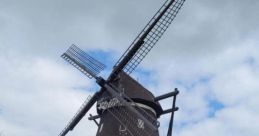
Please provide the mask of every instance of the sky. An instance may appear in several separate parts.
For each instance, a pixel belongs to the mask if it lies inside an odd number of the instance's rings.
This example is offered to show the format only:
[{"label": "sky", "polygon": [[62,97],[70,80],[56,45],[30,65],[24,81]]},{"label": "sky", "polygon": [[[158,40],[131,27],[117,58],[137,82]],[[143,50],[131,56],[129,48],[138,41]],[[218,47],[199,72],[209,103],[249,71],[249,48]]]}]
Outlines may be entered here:
[{"label": "sky", "polygon": [[[154,0],[97,0],[93,1],[87,0],[0,0],[0,136],[49,136],[58,135],[65,125],[73,116],[88,96],[99,90],[94,81],[89,79],[65,62],[60,56],[71,44],[75,44],[108,66],[101,75],[105,77],[122,54],[164,1]],[[210,0],[186,0],[185,4],[168,30],[132,75],[136,79],[156,95],[161,95],[177,88],[181,91],[177,99],[178,110],[175,115],[173,134],[177,136],[257,136],[259,132],[259,56],[259,21],[259,0],[220,0],[214,1]],[[88,114],[68,136],[94,136],[97,130],[95,124],[87,120]],[[166,135],[166,132],[169,116],[165,116],[158,119],[161,123],[160,132],[162,136]],[[162,102],[164,108],[170,107],[172,101],[168,100]],[[94,114],[96,108],[92,108],[90,113]]]}]

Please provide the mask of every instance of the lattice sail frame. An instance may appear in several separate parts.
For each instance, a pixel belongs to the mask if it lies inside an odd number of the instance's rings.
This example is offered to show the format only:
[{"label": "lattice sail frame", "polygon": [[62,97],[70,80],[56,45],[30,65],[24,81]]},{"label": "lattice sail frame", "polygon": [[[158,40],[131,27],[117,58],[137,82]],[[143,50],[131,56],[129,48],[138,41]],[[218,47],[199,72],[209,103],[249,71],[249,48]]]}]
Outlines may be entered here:
[{"label": "lattice sail frame", "polygon": [[[112,107],[107,109],[108,113],[109,111],[113,117],[122,125],[128,128],[128,132],[133,136],[140,136],[144,135],[153,136],[155,131],[157,131],[159,124],[159,122],[153,117],[140,107],[134,103],[134,101],[125,94],[124,93],[120,93],[116,95],[113,95],[114,98],[117,98],[120,103],[115,104],[118,106],[112,106]],[[142,130],[138,129],[137,130],[135,125],[134,125],[137,121],[136,115],[137,116],[146,124],[146,129]],[[119,91],[119,89],[115,86],[111,84],[109,84],[112,89],[118,93]],[[137,111],[140,114],[136,114]],[[111,89],[107,88],[105,88],[109,90]]]},{"label": "lattice sail frame", "polygon": [[79,109],[73,117],[69,122],[67,125],[61,132],[58,136],[64,136],[62,135],[66,132],[65,131],[69,130],[69,126],[71,125],[73,121],[78,115],[78,113],[79,115],[81,111],[82,113],[82,109],[85,107],[92,97],[90,94],[80,107]]},{"label": "lattice sail frame", "polygon": [[84,74],[91,79],[92,78],[97,76],[106,66],[89,55],[83,51],[75,45],[74,44],[69,47],[69,48],[65,53],[61,55],[61,57],[71,64],[80,71]]},{"label": "lattice sail frame", "polygon": [[[127,64],[122,70],[128,74],[132,73],[135,69],[145,57],[148,53],[154,46],[164,33],[172,22],[181,8],[185,0],[174,0],[172,5],[170,6],[162,17],[156,24],[148,34],[145,38],[143,44],[136,53]],[[135,44],[137,42],[141,39],[139,38],[142,37],[150,26],[157,18],[161,13],[172,1],[173,0],[167,0],[159,10],[148,23],[137,37],[132,43],[129,47],[124,53],[120,59],[116,62],[115,66],[119,66],[118,65],[128,53]]]},{"label": "lattice sail frame", "polygon": [[154,131],[153,129],[148,127],[149,126],[145,126],[145,129],[140,129],[137,127],[136,126],[139,119],[133,116],[131,112],[126,109],[125,107],[119,106],[117,107],[116,107],[108,109],[108,111],[116,120],[120,122],[120,124],[124,126],[127,130],[131,136],[153,136],[155,132]]}]

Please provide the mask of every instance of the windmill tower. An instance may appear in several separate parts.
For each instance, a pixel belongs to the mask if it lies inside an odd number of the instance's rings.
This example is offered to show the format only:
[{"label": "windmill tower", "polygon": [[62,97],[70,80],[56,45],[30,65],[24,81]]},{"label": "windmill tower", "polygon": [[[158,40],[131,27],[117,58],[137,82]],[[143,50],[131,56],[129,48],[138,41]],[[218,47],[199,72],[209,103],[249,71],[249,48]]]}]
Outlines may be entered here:
[{"label": "windmill tower", "polygon": [[[159,136],[159,123],[157,119],[162,115],[171,113],[168,129],[168,136],[172,136],[172,131],[174,112],[179,109],[175,106],[176,97],[179,92],[177,89],[161,96],[155,96],[148,90],[130,76],[130,75],[136,68],[165,32],[176,16],[185,1],[186,0],[167,0],[139,34],[115,65],[108,79],[105,79],[98,75],[106,66],[90,56],[75,45],[72,45],[61,57],[63,58],[88,77],[95,79],[97,84],[101,86],[101,89],[95,93],[92,97],[88,97],[74,117],[62,131],[58,136],[65,136],[68,132],[73,130],[78,123],[96,102],[97,104],[97,111],[98,115],[93,116],[90,114],[89,120],[93,121],[98,125],[97,136]],[[172,108],[164,110],[158,101],[168,98],[173,96]]]}]

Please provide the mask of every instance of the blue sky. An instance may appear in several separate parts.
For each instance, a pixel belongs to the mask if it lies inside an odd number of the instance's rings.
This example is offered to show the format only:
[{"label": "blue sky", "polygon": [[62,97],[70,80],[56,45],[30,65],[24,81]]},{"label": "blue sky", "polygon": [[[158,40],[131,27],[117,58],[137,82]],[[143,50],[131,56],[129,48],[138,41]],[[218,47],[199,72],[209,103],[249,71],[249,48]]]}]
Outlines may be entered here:
[{"label": "blue sky", "polygon": [[[30,0],[21,1],[0,0],[0,62],[1,66],[0,77],[0,133],[9,136],[48,136],[57,135],[76,112],[86,98],[98,89],[94,80],[90,80],[59,57],[71,44],[75,44],[108,66],[101,74],[104,77],[108,75],[113,65],[127,48],[138,33],[144,26],[163,2],[155,0],[133,0],[129,1],[123,0],[100,1],[78,0],[73,1],[67,0],[60,1],[40,0],[36,1]],[[258,93],[259,83],[259,42],[258,38],[259,32],[258,13],[259,2],[255,0],[241,1],[243,0],[215,1],[200,0],[194,1],[187,0],[184,6],[168,30],[132,75],[156,95],[163,94],[176,88],[181,91],[177,99],[177,105],[181,108],[176,113],[174,135],[181,136],[207,135],[212,136],[254,136],[258,136],[259,118],[259,97]],[[91,136],[96,134],[95,124],[84,118],[69,136],[87,135]],[[158,119],[161,123],[161,136],[165,135],[169,116]],[[168,100],[162,102],[164,107],[170,107],[172,101]],[[90,112],[95,114],[95,107]]]}]

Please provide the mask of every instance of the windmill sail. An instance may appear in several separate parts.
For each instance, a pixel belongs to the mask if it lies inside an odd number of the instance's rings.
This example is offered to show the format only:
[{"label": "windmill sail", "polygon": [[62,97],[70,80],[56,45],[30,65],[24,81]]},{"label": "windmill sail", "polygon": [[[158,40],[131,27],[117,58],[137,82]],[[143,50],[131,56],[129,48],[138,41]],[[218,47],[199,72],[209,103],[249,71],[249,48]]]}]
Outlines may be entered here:
[{"label": "windmill sail", "polygon": [[67,61],[84,74],[90,78],[95,77],[106,67],[105,65],[93,58],[89,55],[83,51],[75,45],[72,45],[61,57],[65,59]]},{"label": "windmill sail", "polygon": [[122,68],[124,72],[125,72],[129,74],[135,70],[135,69],[145,57],[161,37],[167,29],[174,19],[181,8],[185,0],[167,0],[159,10],[153,17],[137,37],[117,62],[115,66],[115,69],[117,66],[116,72],[120,71]]},{"label": "windmill sail", "polygon": [[[158,129],[158,123],[155,117],[155,115],[151,116],[152,113],[149,113],[140,107],[130,98],[126,95],[118,92],[121,92],[118,88],[110,84],[106,84],[104,87],[111,93],[113,98],[109,99],[109,103],[105,102],[98,107],[99,110],[104,108],[102,115],[102,116],[107,116],[111,117],[109,115],[113,116],[113,118],[106,118],[102,117],[104,120],[104,122],[107,122],[107,119],[109,120],[108,122],[114,122],[113,126],[120,124],[124,127],[127,128],[127,132],[132,136],[139,136],[148,135],[150,136],[157,135]],[[99,136],[106,135],[114,135],[117,133],[115,132],[109,132],[112,134],[108,134],[107,130],[102,130],[104,131],[97,135],[101,135]],[[111,125],[106,123],[101,122],[100,121],[101,126],[103,124],[105,125],[104,129],[111,129]]]},{"label": "windmill sail", "polygon": [[149,136],[158,135],[155,133],[159,131],[153,129],[146,125],[144,121],[140,119],[139,118],[139,117],[134,114],[133,113],[128,111],[125,107],[118,107],[114,108],[111,108],[107,110],[120,124],[120,125],[126,129],[125,131],[128,131],[125,133],[129,133],[130,136]]},{"label": "windmill sail", "polygon": [[74,123],[75,125],[76,120],[78,120],[78,118],[82,113],[87,105],[91,99],[93,97],[89,96],[87,98],[81,106],[80,108],[74,116],[67,125],[61,132],[59,135],[60,136],[65,136],[68,132],[68,131],[73,129]]},{"label": "windmill sail", "polygon": [[[141,136],[145,135],[152,136],[156,136],[158,132],[157,128],[158,128],[159,123],[156,119],[154,115],[156,114],[149,111],[145,110],[137,105],[133,100],[124,94],[121,95],[129,101],[127,103],[135,110],[142,115],[142,118],[131,110],[126,106],[120,105],[109,108],[107,110],[122,126],[126,128],[128,133],[132,136]],[[144,118],[145,120],[142,119]],[[149,123],[150,125],[147,124]]]}]

